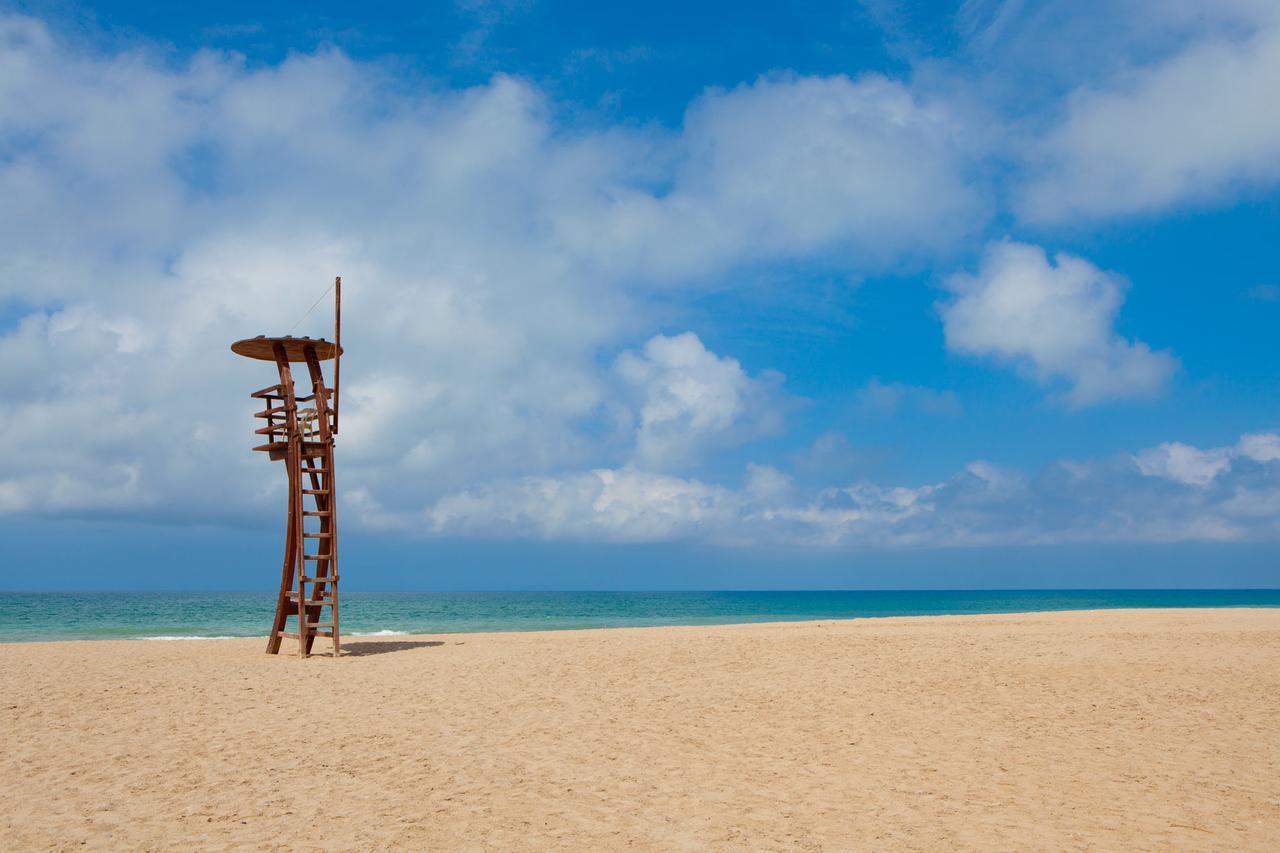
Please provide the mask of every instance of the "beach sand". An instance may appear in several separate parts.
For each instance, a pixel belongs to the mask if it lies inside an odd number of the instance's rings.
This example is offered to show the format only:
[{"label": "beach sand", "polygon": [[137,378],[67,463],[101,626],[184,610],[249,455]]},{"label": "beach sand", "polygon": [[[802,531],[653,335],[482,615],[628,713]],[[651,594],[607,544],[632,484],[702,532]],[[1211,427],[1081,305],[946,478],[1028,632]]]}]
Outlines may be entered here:
[{"label": "beach sand", "polygon": [[722,626],[350,639],[343,659],[265,656],[260,640],[0,644],[0,849],[89,848],[710,849],[1280,849],[1280,609],[1088,612],[882,619]]}]

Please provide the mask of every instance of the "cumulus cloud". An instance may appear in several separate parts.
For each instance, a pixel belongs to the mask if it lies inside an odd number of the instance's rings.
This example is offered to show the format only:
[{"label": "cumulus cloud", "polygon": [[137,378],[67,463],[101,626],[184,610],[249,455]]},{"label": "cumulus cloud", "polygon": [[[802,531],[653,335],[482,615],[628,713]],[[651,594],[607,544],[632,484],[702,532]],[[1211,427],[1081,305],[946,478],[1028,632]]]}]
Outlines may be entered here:
[{"label": "cumulus cloud", "polygon": [[1082,259],[1061,252],[1051,261],[1041,247],[1006,241],[988,245],[977,275],[959,273],[945,280],[954,298],[940,306],[948,349],[967,355],[992,358],[1012,365],[1039,384],[1067,383],[1065,399],[1070,406],[1087,406],[1115,398],[1152,396],[1163,388],[1178,366],[1169,352],[1152,351],[1146,343],[1123,339],[1113,327],[1123,298],[1124,281]]},{"label": "cumulus cloud", "polygon": [[[944,245],[972,232],[985,205],[970,181],[974,174],[972,145],[965,122],[946,102],[926,99],[900,83],[875,74],[852,79],[841,75],[828,78],[777,77],[702,98],[691,107],[686,122],[687,159],[681,166],[679,193],[668,200],[671,204],[740,211],[736,239],[756,252],[819,248],[844,239],[861,251],[883,257],[925,244]],[[926,228],[928,234],[912,234],[914,227]]]},{"label": "cumulus cloud", "polygon": [[1033,474],[976,460],[945,481],[913,486],[889,486],[865,481],[804,493],[778,470],[754,465],[739,488],[625,468],[496,482],[441,499],[426,512],[430,528],[439,533],[621,541],[690,540],[737,546],[764,544],[846,548],[901,546],[938,547],[1081,543],[1150,543],[1267,540],[1280,533],[1280,434],[1263,433],[1243,437],[1232,447],[1199,449],[1185,444],[1167,444],[1128,455],[1056,462]]},{"label": "cumulus cloud", "polygon": [[[752,433],[755,392],[769,382],[679,336],[647,345],[616,369],[606,356],[650,338],[659,321],[646,307],[653,289],[695,288],[744,264],[838,253],[849,269],[872,269],[945,245],[981,219],[984,206],[969,185],[960,121],[904,84],[878,77],[778,77],[698,97],[679,130],[566,126],[537,86],[505,75],[463,90],[441,90],[396,78],[390,68],[326,49],[251,68],[237,55],[206,51],[178,63],[143,44],[122,52],[79,52],[31,17],[0,16],[0,263],[0,304],[18,307],[18,320],[0,328],[1,506],[5,511],[134,513],[153,518],[241,519],[280,499],[277,472],[249,452],[249,391],[270,381],[266,366],[232,358],[226,345],[242,336],[285,333],[335,274],[343,273],[348,301],[342,447],[358,507],[420,507],[473,482],[589,467],[618,450],[612,421],[631,411],[635,465],[661,468]],[[296,333],[325,334],[327,324],[315,318]]]},{"label": "cumulus cloud", "polygon": [[625,468],[603,469],[554,477],[531,477],[479,487],[442,498],[425,512],[430,531],[449,534],[518,535],[552,539],[599,539],[607,541],[653,541],[701,538],[705,531],[732,528],[739,499],[733,491],[695,480]]},{"label": "cumulus cloud", "polygon": [[1244,435],[1235,446],[1203,450],[1178,442],[1169,442],[1142,451],[1133,457],[1139,469],[1145,476],[1160,477],[1191,486],[1207,487],[1221,475],[1231,471],[1234,460],[1246,460],[1258,463],[1269,463],[1280,459],[1280,436],[1269,433]]},{"label": "cumulus cloud", "polygon": [[1205,35],[1191,39],[1159,59],[1120,70],[1106,80],[1078,88],[1068,97],[1061,120],[1033,147],[1030,178],[1019,192],[1018,209],[1030,221],[1051,221],[1158,211],[1178,204],[1206,202],[1242,187],[1273,187],[1280,179],[1280,113],[1274,106],[1280,79],[1280,13],[1274,3],[1235,2],[1219,4],[1167,4],[1150,10],[1155,19],[1190,21]]},{"label": "cumulus cloud", "polygon": [[1173,441],[1143,451],[1134,457],[1140,471],[1147,476],[1158,476],[1188,485],[1207,486],[1220,474],[1230,469],[1230,456],[1226,449],[1203,450]]},{"label": "cumulus cloud", "polygon": [[1242,436],[1235,449],[1235,455],[1242,456],[1259,463],[1269,463],[1280,459],[1280,435],[1272,433],[1259,433]]},{"label": "cumulus cloud", "polygon": [[588,215],[556,216],[555,235],[572,252],[593,258],[601,271],[626,279],[645,278],[655,284],[714,274],[748,262],[811,254],[836,255],[863,268],[951,246],[980,227],[989,215],[988,204],[974,183],[976,142],[968,137],[966,118],[939,99],[930,100],[900,82],[871,73],[854,79],[843,75],[821,78],[777,74],[728,90],[711,90],[689,105],[680,137],[648,155],[667,169],[646,175],[651,186],[604,175]]},{"label": "cumulus cloud", "polygon": [[[501,75],[469,89],[437,89],[328,49],[252,68],[238,55],[204,51],[178,63],[143,44],[121,52],[79,52],[31,17],[0,15],[0,289],[0,361],[0,512],[100,514],[237,523],[281,504],[280,474],[251,452],[249,390],[271,382],[269,366],[233,358],[226,347],[238,337],[285,332],[337,272],[348,285],[342,448],[348,521],[395,531],[743,543],[769,541],[839,546],[1098,539],[1243,538],[1275,527],[1277,437],[1246,436],[1216,469],[1217,451],[1160,451],[1057,465],[1034,476],[976,461],[943,482],[890,487],[866,482],[808,492],[777,467],[754,465],[735,486],[680,475],[706,455],[777,429],[781,378],[708,350],[694,334],[663,335],[653,295],[678,306],[683,292],[723,283],[746,264],[832,264],[852,276],[947,252],[982,229],[992,213],[982,191],[983,141],[955,102],[882,75],[811,77],[781,74],[696,97],[678,129],[576,126],[531,82]],[[1158,392],[1176,366],[1172,357],[1114,332],[1122,283],[1084,261],[1017,244],[997,244],[976,276],[953,276],[943,315],[951,349],[1010,362],[1038,382],[1064,384],[1071,405]],[[1161,201],[1238,180],[1265,180],[1266,119],[1216,168],[1193,146],[1159,167],[1139,163],[1136,196]],[[1129,85],[1082,93],[1045,149],[1041,183],[1069,180],[1076,150],[1109,163],[1110,147],[1080,145],[1116,93],[1161,94],[1160,65]],[[948,395],[881,383],[867,390],[881,404],[949,408]],[[812,465],[849,467],[847,442],[832,434],[814,443]],[[1265,71],[1269,47],[1261,30],[1231,43],[1254,46],[1236,70]],[[1073,210],[1107,209],[1086,189]],[[314,317],[297,334],[328,333]]]},{"label": "cumulus cloud", "polygon": [[778,426],[778,409],[771,405],[783,377],[772,373],[762,378],[750,378],[735,359],[719,356],[707,350],[695,334],[687,332],[676,336],[657,335],[650,339],[640,352],[626,351],[617,358],[615,371],[639,402],[635,417],[635,463],[643,468],[678,468],[697,458],[710,442],[724,446]]}]

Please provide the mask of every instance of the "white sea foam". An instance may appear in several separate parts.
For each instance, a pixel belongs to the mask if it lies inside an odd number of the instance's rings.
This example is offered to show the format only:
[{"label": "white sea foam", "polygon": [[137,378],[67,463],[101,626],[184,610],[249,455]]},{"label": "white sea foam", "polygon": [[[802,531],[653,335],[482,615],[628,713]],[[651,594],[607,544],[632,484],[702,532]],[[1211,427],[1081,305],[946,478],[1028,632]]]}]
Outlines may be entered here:
[{"label": "white sea foam", "polygon": [[163,635],[159,636],[142,636],[130,637],[127,639],[139,640],[162,641],[206,640],[217,640],[244,639],[241,637],[230,636],[224,635],[216,636],[194,635]]},{"label": "white sea foam", "polygon": [[[134,636],[127,639],[157,641],[213,640],[244,639],[241,637],[223,635],[162,635],[158,636]],[[370,632],[349,632],[348,636],[375,637],[398,636],[409,635],[410,632],[397,630],[384,629]]]}]

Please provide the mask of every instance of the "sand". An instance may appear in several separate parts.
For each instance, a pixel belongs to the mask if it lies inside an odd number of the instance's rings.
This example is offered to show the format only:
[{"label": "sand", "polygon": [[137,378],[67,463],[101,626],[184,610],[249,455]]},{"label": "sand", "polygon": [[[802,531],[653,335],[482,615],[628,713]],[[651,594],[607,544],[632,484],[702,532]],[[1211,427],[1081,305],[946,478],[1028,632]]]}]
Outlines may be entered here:
[{"label": "sand", "polygon": [[1280,849],[1280,609],[1093,612],[883,619],[677,628],[352,639],[341,659],[266,657],[260,640],[0,644],[0,849],[90,848],[569,849]]}]

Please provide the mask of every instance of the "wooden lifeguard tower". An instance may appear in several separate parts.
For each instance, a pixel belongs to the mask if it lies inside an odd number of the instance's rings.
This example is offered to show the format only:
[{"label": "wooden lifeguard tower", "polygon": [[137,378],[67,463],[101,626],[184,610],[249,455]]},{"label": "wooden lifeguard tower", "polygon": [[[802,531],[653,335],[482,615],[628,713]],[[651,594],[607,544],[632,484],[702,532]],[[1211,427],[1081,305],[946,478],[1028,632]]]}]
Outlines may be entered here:
[{"label": "wooden lifeguard tower", "polygon": [[[338,427],[340,365],[340,320],[341,278],[335,280],[335,341],[331,343],[321,339],[259,336],[234,342],[230,350],[248,358],[275,362],[280,382],[252,393],[251,397],[264,401],[265,408],[254,415],[266,423],[254,432],[267,440],[252,450],[267,453],[271,461],[284,461],[288,480],[288,518],[279,596],[266,652],[278,654],[283,638],[297,638],[300,657],[308,657],[317,636],[331,637],[333,656],[340,654],[338,582],[338,532],[333,449]],[[312,387],[310,395],[296,396],[291,366],[295,363],[306,363]],[[325,385],[320,363],[332,358],[335,362],[333,390]],[[296,631],[287,630],[289,617],[297,617]],[[307,542],[316,542],[316,552],[307,554]],[[306,529],[310,519],[318,525],[318,529]]]}]

